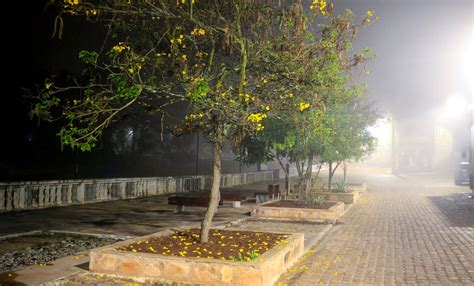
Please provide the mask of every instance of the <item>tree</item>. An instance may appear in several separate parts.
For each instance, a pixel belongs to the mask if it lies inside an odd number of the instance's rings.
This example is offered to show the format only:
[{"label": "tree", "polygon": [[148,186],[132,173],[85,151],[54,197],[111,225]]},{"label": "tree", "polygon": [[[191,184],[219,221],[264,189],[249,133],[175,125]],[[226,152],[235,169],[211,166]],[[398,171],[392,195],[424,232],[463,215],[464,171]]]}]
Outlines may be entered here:
[{"label": "tree", "polygon": [[[313,32],[295,33],[289,42],[288,49],[271,50],[265,60],[273,64],[264,67],[268,73],[274,76],[270,86],[278,93],[273,96],[281,98],[280,104],[276,105],[277,111],[269,116],[264,122],[266,128],[255,136],[246,140],[239,158],[245,162],[252,163],[274,159],[278,161],[282,167],[281,158],[287,157],[291,162],[295,163],[299,174],[300,196],[311,190],[311,176],[313,163],[323,150],[323,146],[329,144],[331,128],[324,122],[328,119],[325,114],[328,106],[345,105],[356,95],[352,91],[349,73],[372,57],[371,51],[367,49],[361,52],[354,53],[351,48],[357,34],[360,30],[371,22],[372,13],[370,10],[360,24],[354,24],[354,16],[349,10],[345,14],[332,18],[327,23],[318,25],[319,31],[315,36]],[[301,25],[305,26],[310,22],[307,18]]]},{"label": "tree", "polygon": [[[328,191],[331,191],[332,181],[335,172],[339,166],[347,161],[353,160],[358,161],[371,153],[375,149],[376,143],[376,138],[369,132],[368,127],[373,126],[379,117],[378,113],[362,94],[356,91],[356,96],[351,99],[347,104],[331,106],[326,112],[324,124],[326,125],[328,132],[325,139],[319,142],[320,146],[320,161],[328,163],[329,170],[328,187]],[[344,182],[346,179],[346,169],[344,172]]]},{"label": "tree", "polygon": [[[279,106],[298,106],[299,102],[281,100],[282,89],[275,89],[293,81],[299,89],[295,74],[304,74],[304,66],[300,66],[309,56],[300,58],[292,54],[292,39],[303,39],[304,23],[303,7],[300,1],[286,6],[276,1],[240,0],[224,1],[165,0],[161,1],[111,1],[54,0],[50,3],[58,12],[55,22],[55,35],[61,38],[65,21],[69,16],[80,16],[104,26],[107,31],[100,49],[79,51],[79,57],[85,64],[83,75],[62,85],[49,78],[35,95],[36,102],[32,108],[31,115],[47,121],[59,121],[63,126],[58,134],[63,145],[89,152],[95,146],[100,136],[110,123],[126,117],[147,114],[160,116],[162,124],[173,112],[173,106],[183,103],[187,111],[183,124],[176,124],[173,129],[176,135],[199,131],[214,145],[213,178],[209,205],[201,226],[201,242],[207,242],[209,229],[219,201],[219,189],[221,169],[222,146],[225,140],[230,140],[234,149],[238,149],[243,138],[261,131],[266,127],[262,123],[273,110],[279,110]],[[333,7],[324,1],[315,1],[311,7],[315,14],[328,14]],[[279,75],[272,69],[273,59],[283,66],[284,61],[297,71]],[[310,57],[316,62],[320,54],[315,54]],[[311,49],[306,49],[304,54],[311,55]]]}]

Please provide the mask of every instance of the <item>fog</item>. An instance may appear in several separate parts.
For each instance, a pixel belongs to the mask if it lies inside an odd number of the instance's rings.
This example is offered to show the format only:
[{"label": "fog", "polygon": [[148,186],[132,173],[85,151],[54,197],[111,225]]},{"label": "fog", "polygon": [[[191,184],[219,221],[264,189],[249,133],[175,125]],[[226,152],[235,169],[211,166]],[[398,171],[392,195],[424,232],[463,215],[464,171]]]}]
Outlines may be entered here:
[{"label": "fog", "polygon": [[472,110],[473,84],[473,0],[455,0],[453,1],[352,1],[346,2],[357,15],[361,15],[364,10],[373,10],[380,18],[359,36],[358,43],[359,47],[371,47],[376,53],[378,57],[368,65],[371,72],[366,78],[369,95],[385,113],[389,124],[378,129],[390,129],[391,133],[386,131],[379,134],[379,149],[366,164],[382,164],[390,161],[394,170],[418,172],[450,170],[460,160],[468,160],[470,115]]}]

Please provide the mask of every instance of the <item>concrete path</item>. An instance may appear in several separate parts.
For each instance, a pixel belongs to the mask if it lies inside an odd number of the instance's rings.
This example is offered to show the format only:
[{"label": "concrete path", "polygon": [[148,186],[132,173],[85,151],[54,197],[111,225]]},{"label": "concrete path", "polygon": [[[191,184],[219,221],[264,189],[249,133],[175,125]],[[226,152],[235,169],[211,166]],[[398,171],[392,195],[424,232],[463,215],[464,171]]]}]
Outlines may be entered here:
[{"label": "concrete path", "polygon": [[369,181],[369,193],[348,211],[342,220],[342,225],[335,226],[313,250],[308,253],[303,260],[281,277],[280,285],[428,285],[474,285],[474,200],[467,198],[468,187],[454,187],[450,180],[430,174],[417,176],[395,176],[382,174],[367,176],[359,174],[354,176],[359,180]]}]

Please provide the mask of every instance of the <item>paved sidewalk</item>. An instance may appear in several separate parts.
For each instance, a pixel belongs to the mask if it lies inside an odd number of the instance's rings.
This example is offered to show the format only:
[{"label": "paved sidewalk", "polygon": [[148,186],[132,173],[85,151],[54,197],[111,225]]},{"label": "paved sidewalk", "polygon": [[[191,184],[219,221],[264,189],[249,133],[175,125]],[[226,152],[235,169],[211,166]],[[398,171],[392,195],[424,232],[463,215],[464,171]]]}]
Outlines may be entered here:
[{"label": "paved sidewalk", "polygon": [[474,285],[474,201],[466,196],[468,189],[455,187],[449,183],[442,184],[434,178],[400,177],[385,175],[369,178],[369,192],[342,219],[343,224],[335,227],[327,234],[318,246],[293,268],[288,271],[281,279],[281,285],[407,285]]},{"label": "paved sidewalk", "polygon": [[[167,198],[173,194],[164,195],[125,200],[110,201],[79,205],[4,213],[0,213],[0,236],[37,230],[61,230],[103,234],[110,234],[126,236],[139,236],[178,226],[196,225],[200,223],[205,213],[205,207],[186,207],[184,212],[174,213],[175,206],[167,204]],[[241,208],[232,208],[229,204],[219,207],[213,222],[221,223],[238,219],[249,216],[253,203],[244,203]],[[252,194],[256,191],[266,190],[269,182],[261,182],[226,189],[243,190],[243,193]]]}]

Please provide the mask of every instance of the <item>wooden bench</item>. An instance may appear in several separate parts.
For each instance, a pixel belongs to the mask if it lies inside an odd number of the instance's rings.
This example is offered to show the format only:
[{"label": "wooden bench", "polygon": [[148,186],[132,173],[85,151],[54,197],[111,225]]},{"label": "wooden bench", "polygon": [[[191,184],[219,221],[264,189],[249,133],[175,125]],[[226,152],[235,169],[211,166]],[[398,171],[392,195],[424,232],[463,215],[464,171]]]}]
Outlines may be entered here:
[{"label": "wooden bench", "polygon": [[[184,211],[184,207],[187,206],[208,207],[210,199],[209,195],[207,194],[203,194],[201,195],[183,195],[179,196],[179,195],[168,197],[168,204],[172,205],[176,205],[175,213],[176,213]],[[222,205],[223,201],[222,196],[221,199],[218,205]]]},{"label": "wooden bench", "polygon": [[237,208],[241,206],[241,202],[245,200],[246,200],[246,195],[239,194],[225,193],[221,193],[221,199],[224,201],[228,201],[232,202],[232,207]]}]

